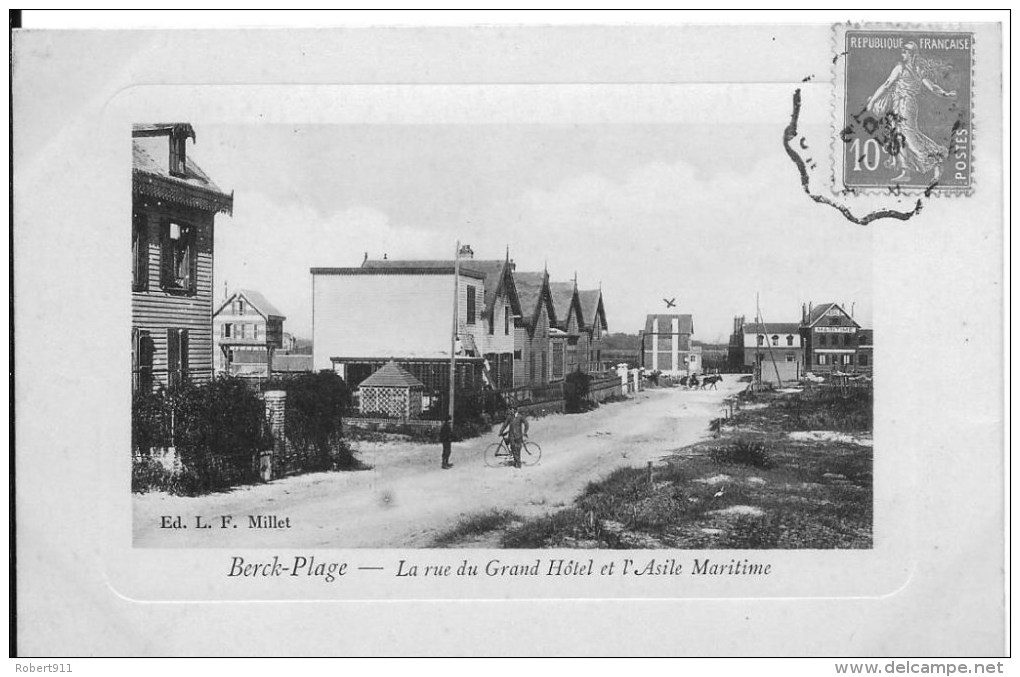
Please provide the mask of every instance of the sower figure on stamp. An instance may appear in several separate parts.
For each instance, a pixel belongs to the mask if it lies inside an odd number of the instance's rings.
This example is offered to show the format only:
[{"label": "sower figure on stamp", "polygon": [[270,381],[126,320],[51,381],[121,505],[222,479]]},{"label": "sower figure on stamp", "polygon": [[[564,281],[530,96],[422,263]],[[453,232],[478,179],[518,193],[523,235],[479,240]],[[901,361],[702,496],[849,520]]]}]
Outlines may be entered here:
[{"label": "sower figure on stamp", "polygon": [[448,469],[454,465],[449,462],[453,435],[449,415],[444,417],[439,436],[442,446],[442,469]]},{"label": "sower figure on stamp", "polygon": [[903,46],[901,62],[895,66],[887,78],[867,101],[866,109],[879,116],[891,115],[893,122],[894,138],[889,141],[892,146],[893,161],[901,171],[892,181],[904,181],[909,179],[912,171],[923,175],[932,172],[934,183],[941,178],[943,163],[948,156],[948,148],[941,146],[921,131],[918,113],[919,107],[918,98],[924,88],[941,97],[950,98],[956,97],[957,91],[948,91],[932,81],[938,69],[945,66],[940,62],[919,57],[916,43],[908,42]]},{"label": "sower figure on stamp", "polygon": [[529,428],[529,424],[526,418],[520,412],[516,406],[511,406],[506,419],[500,429],[499,435],[505,437],[512,453],[514,460],[514,468],[521,468],[521,449]]}]

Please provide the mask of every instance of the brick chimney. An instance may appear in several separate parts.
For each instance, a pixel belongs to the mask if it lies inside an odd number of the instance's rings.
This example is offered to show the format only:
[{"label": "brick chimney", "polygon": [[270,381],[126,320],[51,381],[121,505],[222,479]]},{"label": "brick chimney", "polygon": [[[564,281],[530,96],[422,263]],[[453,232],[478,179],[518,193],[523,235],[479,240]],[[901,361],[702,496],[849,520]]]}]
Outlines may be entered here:
[{"label": "brick chimney", "polygon": [[469,244],[465,244],[460,247],[459,253],[459,258],[463,260],[474,260],[474,253],[472,248]]}]

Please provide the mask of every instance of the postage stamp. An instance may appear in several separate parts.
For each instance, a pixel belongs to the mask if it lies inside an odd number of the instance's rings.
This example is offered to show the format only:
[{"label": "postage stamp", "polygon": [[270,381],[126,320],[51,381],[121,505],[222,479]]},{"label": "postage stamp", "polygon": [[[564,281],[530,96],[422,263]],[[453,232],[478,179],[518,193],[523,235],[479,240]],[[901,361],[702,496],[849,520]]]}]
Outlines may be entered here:
[{"label": "postage stamp", "polygon": [[892,27],[839,25],[835,27],[835,88],[833,158],[835,192],[849,194],[880,191],[935,194],[970,194],[973,189],[973,113],[972,80],[974,60],[974,35],[969,32]]}]

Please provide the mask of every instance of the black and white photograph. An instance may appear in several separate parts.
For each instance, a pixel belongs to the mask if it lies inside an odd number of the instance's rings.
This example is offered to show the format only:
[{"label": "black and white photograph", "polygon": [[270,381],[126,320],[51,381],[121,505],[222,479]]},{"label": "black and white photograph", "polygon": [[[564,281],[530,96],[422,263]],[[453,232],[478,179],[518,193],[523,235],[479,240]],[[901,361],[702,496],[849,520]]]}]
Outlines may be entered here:
[{"label": "black and white photograph", "polygon": [[263,657],[388,656],[1000,657],[1008,655],[1008,455],[1006,323],[1009,307],[1003,51],[1009,28],[1000,14],[818,13],[652,20],[638,11],[607,23],[330,24],[308,26],[56,30],[12,27],[11,450],[12,656]]},{"label": "black and white photograph", "polygon": [[[136,547],[440,547],[673,549],[870,548],[872,544],[872,410],[874,379],[870,232],[802,200],[772,125],[488,125],[195,127],[188,122],[132,125],[133,540]],[[742,197],[766,212],[785,214],[782,238],[748,215]]]}]

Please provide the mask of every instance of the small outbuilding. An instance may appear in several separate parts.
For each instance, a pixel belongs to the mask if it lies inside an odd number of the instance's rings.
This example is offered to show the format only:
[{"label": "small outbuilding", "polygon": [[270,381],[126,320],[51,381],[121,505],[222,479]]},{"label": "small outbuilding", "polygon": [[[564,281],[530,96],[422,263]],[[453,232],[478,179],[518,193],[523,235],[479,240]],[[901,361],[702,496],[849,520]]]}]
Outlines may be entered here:
[{"label": "small outbuilding", "polygon": [[364,380],[359,387],[359,410],[362,415],[376,415],[392,418],[408,419],[418,416],[422,410],[422,403],[425,385],[412,374],[391,360]]}]

